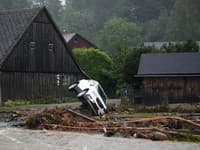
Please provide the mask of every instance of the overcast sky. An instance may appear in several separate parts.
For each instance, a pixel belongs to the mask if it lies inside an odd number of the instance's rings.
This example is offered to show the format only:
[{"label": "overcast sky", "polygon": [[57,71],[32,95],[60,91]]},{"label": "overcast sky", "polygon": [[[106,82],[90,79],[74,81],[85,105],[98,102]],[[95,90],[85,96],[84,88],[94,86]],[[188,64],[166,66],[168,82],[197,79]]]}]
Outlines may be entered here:
[{"label": "overcast sky", "polygon": [[61,0],[63,5],[65,4],[65,0]]}]

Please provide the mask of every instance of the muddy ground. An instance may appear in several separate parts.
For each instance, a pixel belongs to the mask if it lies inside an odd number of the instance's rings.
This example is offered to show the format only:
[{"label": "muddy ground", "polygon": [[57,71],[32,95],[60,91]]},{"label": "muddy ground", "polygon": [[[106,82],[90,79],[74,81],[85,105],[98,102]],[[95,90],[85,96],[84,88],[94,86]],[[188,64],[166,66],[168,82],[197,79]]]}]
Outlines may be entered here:
[{"label": "muddy ground", "polygon": [[90,134],[71,132],[63,132],[45,131],[47,130],[39,131],[31,130],[15,128],[0,128],[0,150],[34,150],[38,149],[47,150],[150,150],[148,149],[157,150],[199,150],[200,146],[200,143],[172,142],[167,141],[163,142],[158,142],[147,140],[136,139],[130,138],[118,138],[114,137],[108,138],[100,134]]}]

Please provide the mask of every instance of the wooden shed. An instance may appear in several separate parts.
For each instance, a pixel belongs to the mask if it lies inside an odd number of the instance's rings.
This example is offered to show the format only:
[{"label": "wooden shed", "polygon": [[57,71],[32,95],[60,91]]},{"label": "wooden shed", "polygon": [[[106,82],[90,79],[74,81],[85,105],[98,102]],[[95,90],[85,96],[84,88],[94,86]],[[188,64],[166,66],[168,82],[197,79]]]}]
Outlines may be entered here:
[{"label": "wooden shed", "polygon": [[95,48],[96,50],[97,46],[92,43],[88,40],[79,34],[77,33],[72,33],[62,32],[62,34],[67,44],[67,45],[71,50],[77,48]]},{"label": "wooden shed", "polygon": [[200,102],[200,53],[170,53],[166,54],[144,54],[141,56],[139,68],[136,77],[142,78],[143,90],[143,94],[142,103],[149,104],[173,103],[185,103]]},{"label": "wooden shed", "polygon": [[67,89],[71,83],[83,78],[87,78],[87,77],[77,64],[63,37],[46,8],[42,7],[43,8],[36,8],[19,10],[3,11],[0,12],[0,102],[10,99],[23,98],[34,98],[50,96],[51,97],[67,97],[72,95]]}]

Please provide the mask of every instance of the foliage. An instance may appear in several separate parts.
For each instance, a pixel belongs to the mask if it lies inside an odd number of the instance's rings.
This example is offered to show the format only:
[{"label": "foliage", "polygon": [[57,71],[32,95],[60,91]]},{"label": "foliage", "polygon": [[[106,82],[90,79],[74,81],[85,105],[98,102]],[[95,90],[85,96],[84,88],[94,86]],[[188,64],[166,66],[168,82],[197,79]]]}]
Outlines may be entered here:
[{"label": "foliage", "polygon": [[16,9],[24,8],[29,7],[30,7],[31,3],[30,4],[29,0],[1,0],[0,5],[0,10]]},{"label": "foliage", "polygon": [[71,4],[71,7],[78,11],[89,11],[93,14],[94,18],[94,22],[96,23],[97,27],[95,32],[97,33],[100,29],[101,30],[105,22],[110,18],[114,17],[116,12],[118,8],[115,8],[115,6],[122,2],[121,1],[121,0],[87,0],[66,0],[70,3],[67,4]]},{"label": "foliage", "polygon": [[158,19],[162,12],[163,11],[167,11],[169,13],[174,4],[174,0],[140,0],[141,1],[135,0],[126,0],[128,1],[124,4],[130,8],[125,10],[128,11],[130,15],[129,14],[130,19],[135,21],[143,23],[152,20]]},{"label": "foliage", "polygon": [[177,135],[170,138],[170,140],[174,141],[185,142],[200,142],[200,136],[192,135],[193,134],[189,135],[191,134],[186,134],[182,135]]},{"label": "foliage", "polygon": [[135,23],[133,22],[129,22],[125,19],[121,18],[115,18],[108,20],[105,24],[103,30],[100,31],[98,36],[97,41],[98,46],[110,53],[114,52],[117,49],[123,49],[127,47],[127,46],[131,46],[140,44],[142,42],[142,38],[140,33],[141,31],[140,27]]},{"label": "foliage", "polygon": [[70,98],[66,97],[60,98],[46,97],[42,97],[44,98],[30,99],[19,99],[9,100],[5,102],[4,103],[4,107],[11,107],[23,105],[36,104],[53,104],[68,103],[76,102],[80,101],[76,98]]},{"label": "foliage", "polygon": [[35,7],[42,6],[46,6],[53,16],[56,21],[60,21],[61,17],[61,13],[63,9],[62,2],[61,0],[32,0],[32,6]]},{"label": "foliage", "polygon": [[198,45],[195,41],[189,40],[188,41],[176,43],[176,44],[169,43],[169,45],[163,45],[162,49],[165,49],[166,52],[198,52],[200,49]]},{"label": "foliage", "polygon": [[[199,0],[139,0],[125,0],[127,1],[118,0],[65,0],[66,5],[63,5],[61,0],[1,0],[0,6],[0,10],[14,9],[18,9],[27,7],[46,6],[50,11],[60,28],[69,32],[78,32],[93,42],[97,39],[97,42],[101,49],[104,49],[110,51],[116,48],[116,45],[119,45],[119,41],[125,38],[125,42],[122,42],[120,46],[128,45],[132,46],[140,43],[143,36],[146,41],[159,41],[163,40],[170,41],[199,40],[200,36],[200,30],[199,23],[200,19],[199,15],[200,11],[200,4]],[[119,28],[119,24],[113,21],[113,18],[124,21],[123,26]],[[106,30],[108,23],[116,27],[115,33],[111,29]],[[126,22],[130,24],[136,24],[137,27],[132,27],[125,30]],[[123,32],[123,36],[116,33],[119,29]]]},{"label": "foliage", "polygon": [[116,81],[116,86],[117,90],[116,92],[118,93],[116,93],[118,96],[119,92],[118,90],[123,87],[126,86],[125,78],[124,76],[123,69],[124,71],[125,60],[127,56],[129,56],[132,50],[131,48],[126,48],[122,49],[117,49],[117,51],[111,55],[114,63],[113,69],[114,68],[112,73],[113,75],[113,77]]},{"label": "foliage", "polygon": [[88,10],[76,10],[69,6],[67,8],[66,6],[63,12],[62,11],[61,28],[63,29],[67,29],[67,32],[77,32],[82,35],[87,35],[87,39],[88,38],[92,39],[90,38],[92,37],[94,32],[96,29],[96,23],[94,19],[94,16],[92,12]]},{"label": "foliage", "polygon": [[138,73],[137,72],[139,66],[140,56],[145,53],[162,53],[166,51],[158,49],[157,49],[154,47],[134,47],[131,52],[130,55],[127,56],[125,60],[124,68],[123,72],[124,71],[125,80],[128,84],[132,84],[134,79],[133,76]]},{"label": "foliage", "polygon": [[170,17],[166,38],[168,40],[180,41],[187,40],[199,40],[200,38],[200,29],[199,25],[200,21],[200,15],[199,17],[200,11],[200,1],[198,0],[176,0],[171,14]]},{"label": "foliage", "polygon": [[102,84],[105,89],[107,93],[110,93],[115,85],[115,81],[113,79],[111,71],[112,71],[113,62],[111,58],[104,52],[97,49],[89,48],[91,49],[75,49],[73,50],[75,58],[76,58],[81,67],[86,73],[88,75],[93,79],[97,80],[98,81]]},{"label": "foliage", "polygon": [[168,11],[163,11],[158,18],[159,19],[153,19],[142,24],[141,25],[143,28],[143,35],[145,36],[145,40],[148,41],[160,41],[164,40],[164,35],[166,34],[167,26],[169,20],[169,16],[167,12]]},{"label": "foliage", "polygon": [[7,107],[11,107],[15,106],[26,105],[30,104],[30,101],[20,99],[16,99],[14,100],[9,100],[4,103],[4,106]]}]

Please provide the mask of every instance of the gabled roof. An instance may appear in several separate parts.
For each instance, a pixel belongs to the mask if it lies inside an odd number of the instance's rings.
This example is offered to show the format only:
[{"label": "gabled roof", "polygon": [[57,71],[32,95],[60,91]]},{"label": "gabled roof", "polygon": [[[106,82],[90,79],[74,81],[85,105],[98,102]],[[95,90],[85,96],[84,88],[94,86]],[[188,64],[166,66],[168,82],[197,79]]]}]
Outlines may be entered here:
[{"label": "gabled roof", "polygon": [[75,33],[71,33],[67,34],[63,34],[63,36],[67,43],[77,34]]},{"label": "gabled roof", "polygon": [[42,8],[33,8],[31,9],[14,10],[8,11],[0,11],[0,63],[1,65],[17,43],[22,35],[23,34],[34,19],[39,13]]},{"label": "gabled roof", "polygon": [[55,30],[58,34],[66,49],[68,54],[70,55],[75,64],[86,78],[89,78],[85,73],[80,67],[73,56],[72,52],[69,49],[63,37],[48,11],[45,7],[40,7],[38,8],[32,8],[17,10],[4,11],[0,11],[0,69],[5,61],[11,54],[13,52],[14,48],[18,43],[23,35],[24,35],[28,28],[39,14],[43,11],[46,13]]},{"label": "gabled roof", "polygon": [[168,53],[166,54],[142,54],[141,59],[140,57],[140,62],[137,76],[135,77],[147,77],[166,76],[200,76],[200,53]]},{"label": "gabled roof", "polygon": [[90,45],[95,48],[97,48],[97,46],[93,44],[93,43],[89,41],[78,33],[71,33],[63,32],[62,34],[66,42],[66,43],[70,44],[68,43],[72,42],[73,39],[76,39],[74,37],[81,39],[82,39]]}]

